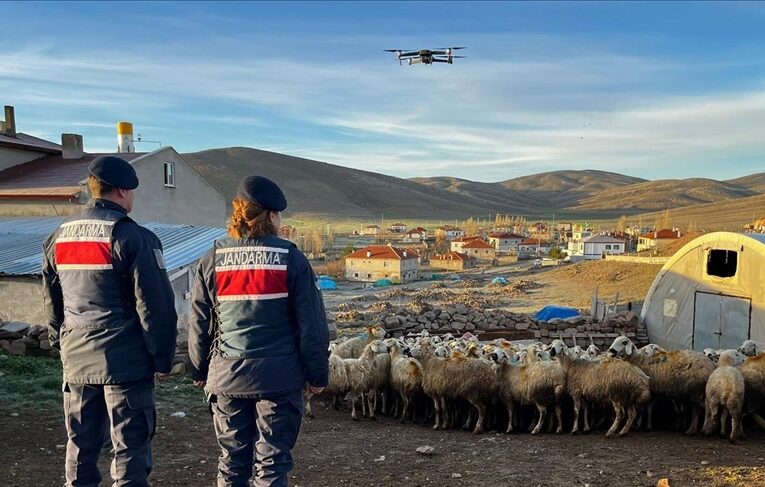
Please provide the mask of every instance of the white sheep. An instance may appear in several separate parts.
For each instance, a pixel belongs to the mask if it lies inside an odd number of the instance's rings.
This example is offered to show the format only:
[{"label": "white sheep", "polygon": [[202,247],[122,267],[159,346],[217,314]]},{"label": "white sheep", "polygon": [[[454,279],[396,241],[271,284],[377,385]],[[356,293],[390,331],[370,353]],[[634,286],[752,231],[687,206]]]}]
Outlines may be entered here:
[{"label": "white sheep", "polygon": [[[583,403],[611,404],[614,410],[615,419],[605,436],[610,438],[618,431],[619,436],[627,434],[635,420],[639,411],[650,399],[649,378],[638,368],[622,360],[605,359],[599,362],[577,358],[561,340],[554,340],[550,350],[551,355],[558,359],[566,377],[566,387],[574,402],[574,423],[572,434],[579,431],[579,414]],[[628,417],[620,431],[619,428],[626,410]],[[585,415],[585,432],[589,430],[589,418]]]},{"label": "white sheep", "polygon": [[[333,396],[336,409],[338,396],[347,392],[349,386],[347,373],[342,359],[336,355],[330,354],[328,361],[329,378],[327,386],[322,393],[327,396]],[[305,412],[306,416],[310,418],[314,417],[311,405],[311,400],[314,395],[306,390],[304,394]]]},{"label": "white sheep", "polygon": [[352,411],[351,415],[354,420],[357,420],[356,405],[356,401],[359,397],[362,402],[362,414],[364,414],[366,409],[365,394],[371,389],[375,376],[373,375],[372,366],[375,356],[379,354],[387,354],[388,350],[387,346],[380,340],[372,340],[363,350],[360,358],[343,359],[343,364],[347,374],[349,390],[351,394],[352,402]]},{"label": "white sheep", "polygon": [[411,410],[411,403],[415,396],[422,392],[423,370],[422,364],[416,359],[411,357],[407,357],[403,352],[398,342],[389,343],[391,361],[390,366],[390,383],[392,388],[400,397],[403,404],[401,422],[405,422]]},{"label": "white sheep", "polygon": [[[742,428],[742,415],[745,398],[745,382],[743,376],[736,366],[744,362],[745,356],[739,352],[732,349],[721,353],[719,357],[719,365],[710,376],[706,386],[706,410],[703,430],[706,435],[710,436],[719,429],[722,435],[725,436],[727,418],[730,414],[731,422],[731,432],[728,440],[733,444],[739,439],[744,439],[744,434]],[[719,419],[722,412],[722,420]]]},{"label": "white sheep", "polygon": [[758,345],[754,342],[750,340],[745,340],[741,346],[738,350],[740,352],[744,355],[748,357],[753,357],[757,355],[760,351]]},{"label": "white sheep", "polygon": [[360,357],[363,350],[368,344],[374,340],[380,340],[385,338],[386,331],[380,326],[375,325],[367,328],[364,334],[348,339],[333,346],[331,352],[343,359]]},{"label": "white sheep", "polygon": [[[538,360],[538,349],[530,347],[522,352],[525,357],[524,362],[518,363],[510,357],[500,361],[501,365],[497,369],[499,380],[499,393],[507,408],[509,420],[506,432],[513,432],[515,420],[515,402],[522,404],[533,404],[539,412],[539,419],[530,434],[539,434],[547,418],[548,407],[553,406],[558,420],[557,433],[562,433],[562,401],[565,390],[566,377],[562,367],[556,362]],[[494,354],[503,354],[500,349]]]}]

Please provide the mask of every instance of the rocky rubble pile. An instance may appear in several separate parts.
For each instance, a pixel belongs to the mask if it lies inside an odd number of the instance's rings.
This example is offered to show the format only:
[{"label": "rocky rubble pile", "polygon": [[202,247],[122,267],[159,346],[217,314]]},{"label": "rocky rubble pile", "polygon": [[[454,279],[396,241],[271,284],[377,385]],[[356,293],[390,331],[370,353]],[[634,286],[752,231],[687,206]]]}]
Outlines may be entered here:
[{"label": "rocky rubble pile", "polygon": [[419,312],[410,308],[401,308],[384,316],[379,323],[395,335],[413,333],[417,333],[423,330],[434,332],[465,332],[512,331],[515,338],[535,339],[548,343],[562,335],[568,344],[575,340],[582,345],[586,345],[591,337],[596,345],[601,346],[609,345],[617,336],[623,334],[633,339],[640,346],[649,342],[644,325],[639,325],[637,315],[631,312],[613,315],[603,322],[597,322],[587,315],[565,319],[555,319],[548,322],[538,322],[529,316],[500,309],[483,309],[470,307],[460,303],[439,307],[435,307],[419,302]]},{"label": "rocky rubble pile", "polygon": [[8,353],[12,355],[33,355],[59,357],[59,352],[52,347],[48,338],[47,328],[40,325],[31,325],[19,322],[5,322],[0,325],[0,347]]}]

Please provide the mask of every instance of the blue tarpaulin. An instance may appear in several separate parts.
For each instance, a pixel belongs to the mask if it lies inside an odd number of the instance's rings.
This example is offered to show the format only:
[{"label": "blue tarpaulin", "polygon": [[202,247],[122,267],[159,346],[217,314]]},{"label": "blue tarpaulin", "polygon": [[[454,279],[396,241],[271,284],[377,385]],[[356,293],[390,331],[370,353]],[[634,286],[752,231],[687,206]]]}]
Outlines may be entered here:
[{"label": "blue tarpaulin", "polygon": [[503,277],[496,277],[492,279],[491,283],[495,285],[508,285],[509,283],[508,279],[507,279]]},{"label": "blue tarpaulin", "polygon": [[324,290],[336,290],[337,286],[336,281],[330,276],[323,275],[318,278],[317,282],[319,289]]},{"label": "blue tarpaulin", "polygon": [[568,307],[551,305],[550,306],[546,306],[540,310],[535,315],[535,319],[542,321],[548,321],[555,318],[564,319],[581,315],[576,309]]},{"label": "blue tarpaulin", "polygon": [[374,283],[375,288],[376,287],[381,287],[390,286],[393,284],[391,280],[386,278],[382,278],[384,279],[380,279]]}]

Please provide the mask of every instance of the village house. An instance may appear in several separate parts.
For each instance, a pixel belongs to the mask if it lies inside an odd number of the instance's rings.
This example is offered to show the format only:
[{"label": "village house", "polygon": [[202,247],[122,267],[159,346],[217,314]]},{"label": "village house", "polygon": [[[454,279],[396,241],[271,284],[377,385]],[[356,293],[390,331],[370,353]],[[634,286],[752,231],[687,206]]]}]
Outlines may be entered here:
[{"label": "village house", "polygon": [[405,224],[401,223],[395,223],[389,227],[389,231],[392,233],[406,233],[407,231],[407,227]]},{"label": "village house", "polygon": [[493,233],[489,234],[489,242],[495,249],[498,254],[513,252],[517,252],[519,244],[527,237],[516,234],[504,232],[497,233]]},{"label": "village house", "polygon": [[481,238],[480,236],[463,236],[453,239],[450,243],[450,250],[452,251],[461,252],[464,245],[468,243]]},{"label": "village house", "polygon": [[625,253],[626,249],[626,241],[607,235],[592,235],[578,242],[575,254],[582,256],[587,260],[597,260],[601,259],[606,255],[616,255]]},{"label": "village house", "polygon": [[540,221],[535,223],[528,226],[528,232],[533,235],[547,234],[549,231],[549,223],[542,221]]},{"label": "village house", "polygon": [[[65,217],[80,213],[91,197],[86,184],[89,164],[97,157],[104,154],[84,153],[82,136],[75,134],[62,134],[62,144],[60,145],[17,132],[13,107],[6,107],[4,121],[0,130],[0,217]],[[135,153],[132,136],[132,124],[120,122],[117,127],[129,127],[130,134],[117,134],[122,136],[117,152],[112,154],[128,161],[136,171],[140,183],[135,192],[135,204],[130,216],[140,223],[151,222],[215,227],[222,226],[226,216],[226,198],[174,149],[169,145],[148,153]]]},{"label": "village house", "polygon": [[380,231],[380,227],[378,225],[372,224],[374,225],[369,225],[365,227],[362,231],[362,235],[371,236],[375,236],[379,235]]},{"label": "village house", "polygon": [[345,260],[345,275],[348,280],[355,281],[373,282],[383,278],[387,278],[401,283],[408,282],[418,279],[419,275],[419,255],[415,250],[398,248],[390,245],[372,245],[361,249],[349,255]]},{"label": "village house", "polygon": [[474,267],[473,266],[473,261],[467,254],[451,251],[447,253],[438,255],[430,259],[431,268],[436,269],[440,269],[452,271],[460,271]]},{"label": "village house", "polygon": [[640,236],[638,240],[637,252],[659,250],[672,242],[680,238],[681,234],[680,230],[670,229],[662,229],[660,230],[646,233]]},{"label": "village house", "polygon": [[477,238],[465,243],[461,247],[461,252],[466,254],[471,258],[482,261],[493,261],[496,257],[496,251],[494,247],[481,238]]},{"label": "village house", "polygon": [[443,226],[436,227],[435,234],[436,238],[441,238],[450,241],[456,238],[464,237],[465,233],[464,231],[456,227],[448,225]]},{"label": "village house", "polygon": [[519,253],[540,255],[549,253],[549,251],[554,247],[551,243],[545,240],[537,238],[527,238],[520,243],[518,247],[518,251]]},{"label": "village house", "polygon": [[556,224],[556,230],[564,234],[568,232],[572,232],[573,228],[573,226],[571,222],[565,221],[561,221]]},{"label": "village house", "polygon": [[406,237],[410,239],[418,241],[421,240],[426,240],[428,237],[428,231],[423,228],[419,226],[406,232]]}]

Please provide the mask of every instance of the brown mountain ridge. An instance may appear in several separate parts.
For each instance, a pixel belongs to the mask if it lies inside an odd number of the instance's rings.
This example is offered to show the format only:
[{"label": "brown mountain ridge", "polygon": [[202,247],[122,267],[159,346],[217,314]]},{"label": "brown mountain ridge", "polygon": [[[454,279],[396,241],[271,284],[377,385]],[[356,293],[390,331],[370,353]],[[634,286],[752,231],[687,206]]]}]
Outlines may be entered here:
[{"label": "brown mountain ridge", "polygon": [[341,218],[379,218],[381,214],[394,218],[466,218],[470,216],[487,217],[497,213],[549,218],[552,211],[562,218],[610,219],[620,215],[752,198],[765,190],[765,174],[749,176],[730,181],[719,181],[699,178],[650,181],[640,178],[605,171],[589,170],[561,170],[530,175],[493,183],[478,182],[452,177],[423,177],[404,179],[283,154],[244,147],[231,147],[184,154],[185,158],[229,198],[233,198],[239,180],[245,175],[260,174],[278,181],[289,199],[288,214]]}]

